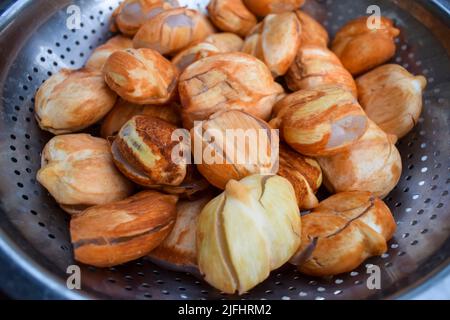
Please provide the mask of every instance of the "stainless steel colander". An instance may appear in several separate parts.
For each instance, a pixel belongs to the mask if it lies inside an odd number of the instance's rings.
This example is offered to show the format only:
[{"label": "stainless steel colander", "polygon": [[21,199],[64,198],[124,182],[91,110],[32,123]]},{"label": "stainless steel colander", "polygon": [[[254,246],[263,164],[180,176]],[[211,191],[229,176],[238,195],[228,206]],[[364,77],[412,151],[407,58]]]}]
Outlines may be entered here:
[{"label": "stainless steel colander", "polygon": [[[306,277],[287,265],[273,272],[270,278],[242,297],[224,295],[192,275],[162,269],[145,260],[135,261],[119,267],[104,269],[81,266],[82,290],[67,290],[66,283],[68,266],[74,264],[68,230],[68,217],[36,181],[35,176],[40,164],[40,152],[51,136],[39,130],[33,118],[34,93],[44,80],[61,68],[78,68],[82,66],[92,50],[107,39],[109,17],[119,0],[19,0],[0,17],[0,81],[0,286],[11,296],[21,298],[105,298],[128,299],[341,299],[388,298],[403,296],[415,288],[423,288],[424,284],[431,284],[449,269],[450,261],[450,145],[450,38],[448,2],[440,1],[380,0],[308,0],[305,9],[325,25],[332,35],[348,20],[365,14],[369,5],[378,4],[383,15],[391,17],[402,31],[397,43],[397,53],[393,61],[404,66],[412,73],[425,75],[429,83],[424,96],[424,112],[413,132],[397,143],[403,159],[403,174],[398,185],[385,200],[391,209],[398,224],[397,234],[389,243],[389,251],[380,257],[370,259],[353,272],[326,279]],[[381,267],[381,290],[369,290],[365,284],[369,275],[366,271],[367,263]],[[82,16],[81,29],[71,30],[67,28],[68,8],[72,3],[80,7]],[[204,11],[207,0],[187,0],[179,2]]]}]

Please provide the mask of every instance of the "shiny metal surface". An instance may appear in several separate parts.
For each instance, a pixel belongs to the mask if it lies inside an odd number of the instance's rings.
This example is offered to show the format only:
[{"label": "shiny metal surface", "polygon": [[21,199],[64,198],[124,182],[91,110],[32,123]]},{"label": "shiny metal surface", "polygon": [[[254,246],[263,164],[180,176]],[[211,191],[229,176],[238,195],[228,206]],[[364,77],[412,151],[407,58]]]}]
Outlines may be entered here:
[{"label": "shiny metal surface", "polygon": [[[2,84],[0,110],[0,283],[6,291],[16,297],[41,298],[186,299],[353,299],[401,297],[423,283],[432,284],[437,274],[448,269],[450,254],[450,212],[449,208],[450,162],[450,65],[448,39],[449,30],[418,1],[411,7],[401,0],[383,1],[310,0],[304,8],[325,25],[332,34],[349,19],[365,14],[368,5],[375,3],[380,6],[382,14],[394,19],[402,32],[397,45],[398,49],[393,61],[404,66],[412,73],[425,75],[429,82],[424,98],[424,112],[418,124],[412,132],[398,143],[403,160],[404,170],[400,183],[386,199],[396,218],[398,229],[386,255],[370,259],[358,269],[353,272],[326,279],[311,278],[301,275],[292,267],[287,265],[273,272],[270,278],[250,292],[241,297],[224,295],[191,275],[164,270],[145,260],[136,261],[123,266],[103,270],[82,266],[82,291],[70,291],[65,287],[67,266],[74,264],[67,226],[68,218],[34,178],[40,163],[40,151],[51,136],[39,130],[34,120],[33,109],[33,97],[36,90],[44,80],[62,67],[73,68],[81,67],[91,51],[108,37],[108,18],[118,1],[93,1],[89,0],[65,1],[25,1],[17,2],[0,20],[0,78]],[[82,15],[82,28],[77,30],[66,29],[67,7],[74,3],[80,6]],[[381,290],[369,290],[366,286],[368,263],[381,267]],[[207,1],[185,1],[179,2],[203,9]]]}]

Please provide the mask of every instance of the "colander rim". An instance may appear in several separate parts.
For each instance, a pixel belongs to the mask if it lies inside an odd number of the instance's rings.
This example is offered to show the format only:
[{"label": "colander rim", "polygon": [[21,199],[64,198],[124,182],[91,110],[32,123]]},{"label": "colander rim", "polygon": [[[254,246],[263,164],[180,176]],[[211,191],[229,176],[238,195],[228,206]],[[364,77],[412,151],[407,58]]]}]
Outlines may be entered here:
[{"label": "colander rim", "polygon": [[[66,287],[64,281],[55,274],[45,268],[38,263],[28,254],[17,245],[17,242],[7,235],[2,226],[0,226],[0,264],[2,266],[6,260],[11,267],[7,267],[11,272],[2,273],[11,277],[15,277],[15,281],[21,281],[20,285],[27,286],[30,290],[34,290],[29,296],[38,299],[43,289],[47,290],[50,296],[56,299],[75,299],[79,300],[88,299],[99,299],[88,292],[79,293]],[[436,266],[432,273],[422,277],[394,293],[388,295],[383,299],[413,299],[446,277],[450,276],[450,256]],[[17,0],[0,15],[0,32],[12,22],[22,10],[26,10],[28,6],[32,4],[32,0]],[[444,2],[440,0],[433,0],[429,1],[421,0],[417,0],[422,5],[436,15],[440,16],[444,23],[450,26],[450,4]],[[0,281],[0,288],[6,294],[14,298],[22,298],[14,292],[12,287],[6,285],[4,281]],[[12,275],[15,270],[20,270],[20,273]],[[34,280],[34,283],[27,283],[30,279]],[[0,214],[5,214],[4,210],[0,210]],[[445,241],[448,242],[450,237]],[[45,284],[42,279],[46,280]]]}]

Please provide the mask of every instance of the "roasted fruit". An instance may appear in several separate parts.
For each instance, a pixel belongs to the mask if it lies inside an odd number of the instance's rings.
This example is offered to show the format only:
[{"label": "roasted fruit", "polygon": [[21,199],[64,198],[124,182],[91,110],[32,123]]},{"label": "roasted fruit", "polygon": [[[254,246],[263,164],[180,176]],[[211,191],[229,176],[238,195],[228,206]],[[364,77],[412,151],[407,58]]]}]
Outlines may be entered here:
[{"label": "roasted fruit", "polygon": [[252,28],[256,25],[257,21],[256,17],[247,9],[241,0],[210,0],[208,7],[209,16],[212,21],[220,30],[234,33],[239,35],[245,37]]},{"label": "roasted fruit", "polygon": [[357,79],[357,83],[359,94],[359,100],[367,115],[372,120],[386,133],[396,135],[399,139],[406,135],[417,123],[422,110],[422,95],[427,83],[426,78],[422,76],[414,76],[401,66],[393,64],[388,64],[377,68],[365,74]]},{"label": "roasted fruit", "polygon": [[157,0],[125,0],[116,10],[113,15],[113,24],[122,33],[129,36],[134,36],[140,28],[145,22],[161,12],[165,10],[173,8],[171,1]]},{"label": "roasted fruit", "polygon": [[322,202],[309,214],[302,216],[301,245],[295,256],[291,259],[291,263],[297,265],[300,272],[314,276],[329,276],[351,271],[358,267],[368,257],[380,255],[388,250],[387,241],[391,239],[396,229],[395,221],[389,209],[384,202],[368,192],[343,192],[332,196]]},{"label": "roasted fruit", "polygon": [[243,110],[266,121],[270,116],[272,108],[278,97],[283,92],[283,88],[273,80],[270,72],[263,62],[250,55],[242,53],[224,53],[202,59],[189,66],[180,76],[179,91],[182,107],[182,116],[184,127],[191,129],[195,121],[204,120],[217,111],[235,109]]},{"label": "roasted fruit", "polygon": [[37,92],[35,98],[35,117],[41,129],[56,134],[70,133],[80,131],[94,124],[103,118],[113,107],[117,97],[115,93],[108,88],[103,79],[102,73],[85,69],[76,70],[62,69],[48,79],[47,79]]},{"label": "roasted fruit", "polygon": [[317,161],[312,158],[306,157],[296,152],[287,146],[281,144],[279,151],[279,168],[278,175],[287,179],[291,183],[294,188],[298,205],[300,209],[310,209],[316,207],[318,204],[318,200],[315,195],[322,183],[322,171]]},{"label": "roasted fruit", "polygon": [[300,153],[314,157],[335,154],[357,142],[365,134],[368,124],[368,119],[355,97],[348,91],[339,86],[326,85],[311,89],[298,91],[287,96],[277,103],[274,109],[275,118],[270,122],[273,127],[280,128],[280,135],[290,146]]},{"label": "roasted fruit", "polygon": [[131,48],[133,47],[132,40],[129,38],[119,35],[114,37],[109,40],[104,44],[96,48],[86,63],[84,67],[90,70],[102,71],[104,65],[110,55],[116,51]]},{"label": "roasted fruit", "polygon": [[195,127],[191,130],[192,141],[194,146],[201,146],[203,151],[198,154],[201,158],[195,161],[200,172],[210,183],[218,188],[223,189],[231,179],[239,180],[247,176],[255,174],[276,174],[277,166],[278,136],[276,131],[272,130],[267,123],[251,115],[239,110],[230,110],[216,113],[210,117],[207,121],[203,121],[201,126]]},{"label": "roasted fruit", "polygon": [[245,53],[251,54],[265,63],[268,67],[274,77],[280,76],[285,74],[294,60],[300,45],[300,35],[301,33],[300,24],[294,12],[287,12],[285,13],[267,15],[264,20],[253,29],[246,38],[242,50]]},{"label": "roasted fruit", "polygon": [[213,33],[213,28],[205,17],[197,11],[185,8],[177,8],[164,11],[145,22],[134,37],[133,42],[135,48],[149,48],[157,51],[162,54],[174,54],[184,49],[198,41],[202,40]]},{"label": "roasted fruit", "polygon": [[177,215],[175,224],[171,232],[163,242],[154,250],[149,254],[149,258],[156,263],[171,270],[189,272],[198,272],[197,261],[196,236],[198,216],[204,207],[213,197],[208,194],[195,201],[179,201],[177,205]]},{"label": "roasted fruit", "polygon": [[244,293],[266,279],[271,271],[283,265],[297,250],[300,244],[301,221],[292,185],[284,178],[277,176],[268,176],[255,175],[244,178],[240,181],[230,180],[223,193],[208,203],[203,209],[199,217],[197,229],[197,247],[199,268],[206,281],[216,288],[226,293]]},{"label": "roasted fruit", "polygon": [[380,22],[379,26],[371,26],[367,17],[360,17],[349,22],[338,31],[332,44],[332,49],[339,58],[344,66],[348,70],[354,75],[358,75],[384,63],[394,56],[396,48],[394,40],[400,33],[399,29],[395,28],[392,20],[384,17],[380,17]]},{"label": "roasted fruit", "polygon": [[172,103],[165,105],[140,105],[134,104],[119,98],[114,107],[102,122],[101,131],[101,135],[104,139],[117,135],[122,126],[134,116],[139,115],[145,115],[158,118],[168,122],[174,125],[178,125],[181,121],[179,114],[179,107],[176,103]]},{"label": "roasted fruit", "polygon": [[78,213],[91,206],[109,203],[123,199],[130,195],[133,190],[132,184],[126,180],[114,166],[108,142],[104,139],[93,137],[87,134],[71,134],[57,136],[51,139],[46,145],[42,153],[41,167],[37,174],[37,181],[45,187],[65,211],[72,214]]},{"label": "roasted fruit", "polygon": [[178,72],[171,62],[166,59],[156,51],[149,49],[128,49],[114,52],[105,63],[103,71],[105,76],[105,80],[109,87],[125,100],[138,104],[165,104],[173,98],[176,89],[178,77]]},{"label": "roasted fruit", "polygon": [[287,85],[292,91],[296,91],[306,89],[313,89],[322,85],[338,85],[347,90],[357,97],[357,88],[354,80],[352,76],[343,66],[334,53],[325,47],[313,45],[302,45],[298,51],[295,59],[285,77]]},{"label": "roasted fruit", "polygon": [[272,13],[279,13],[292,11],[299,8],[304,4],[305,0],[243,0],[246,7],[257,16],[265,16]]},{"label": "roasted fruit", "polygon": [[241,51],[243,45],[243,41],[240,37],[235,34],[231,33],[224,32],[222,33],[216,33],[212,34],[206,38],[205,38],[204,42],[210,43],[214,45],[222,53],[237,52]]},{"label": "roasted fruit", "polygon": [[123,174],[136,183],[148,187],[163,185],[174,186],[180,185],[186,177],[186,163],[175,163],[172,158],[172,152],[177,144],[177,142],[172,140],[172,133],[178,128],[163,120],[150,116],[138,115],[129,120],[121,129],[113,142],[111,147],[114,161],[117,166]]},{"label": "roasted fruit", "polygon": [[317,158],[323,172],[324,178],[324,184],[330,191],[334,193],[346,191],[368,191],[373,193],[377,197],[384,198],[397,184],[400,178],[402,167],[402,163],[400,155],[394,144],[396,137],[388,135],[379,128],[376,124],[369,120],[369,127],[363,136],[354,144],[346,149],[332,156]]},{"label": "roasted fruit", "polygon": [[154,191],[144,191],[124,200],[90,208],[71,219],[70,226],[70,232],[76,260],[85,264],[100,267],[109,267],[125,263],[143,257],[163,242],[171,231],[175,222],[177,197],[172,195],[167,195]]},{"label": "roasted fruit", "polygon": [[211,56],[220,53],[220,50],[212,44],[207,42],[200,42],[193,45],[177,54],[172,60],[173,65],[178,69],[180,73],[184,71],[188,66],[197,61],[203,58]]},{"label": "roasted fruit", "polygon": [[301,30],[300,41],[301,46],[311,45],[316,46],[320,46],[326,48],[329,41],[329,37],[327,32],[325,28],[313,18],[304,12],[297,9],[295,12],[301,26]]}]

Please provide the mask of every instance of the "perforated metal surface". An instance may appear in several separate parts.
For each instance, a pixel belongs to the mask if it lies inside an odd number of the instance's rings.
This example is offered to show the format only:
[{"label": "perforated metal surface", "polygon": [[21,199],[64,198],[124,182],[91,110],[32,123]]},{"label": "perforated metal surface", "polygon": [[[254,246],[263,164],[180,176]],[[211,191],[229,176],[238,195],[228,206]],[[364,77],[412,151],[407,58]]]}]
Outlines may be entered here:
[{"label": "perforated metal surface", "polygon": [[[398,49],[394,61],[404,66],[412,73],[425,75],[429,82],[424,98],[424,112],[418,124],[410,134],[397,143],[403,159],[404,171],[399,184],[385,200],[394,213],[398,226],[397,234],[389,243],[389,251],[380,257],[370,259],[355,271],[327,279],[310,278],[302,275],[289,265],[273,272],[270,278],[249,293],[240,297],[223,295],[192,275],[167,271],[143,260],[108,269],[98,269],[82,266],[82,290],[79,294],[104,298],[147,299],[285,299],[384,298],[399,294],[418,284],[447,265],[450,251],[449,173],[450,167],[449,151],[450,63],[448,54],[441,42],[419,20],[425,21],[426,15],[420,14],[418,20],[413,16],[414,12],[401,9],[403,1],[318,1],[310,0],[305,8],[328,28],[332,34],[349,19],[365,14],[367,7],[375,2],[381,7],[382,14],[394,19],[402,32],[397,44]],[[0,71],[3,87],[1,92],[0,143],[0,229],[5,232],[4,236],[14,242],[22,253],[44,270],[43,277],[53,276],[51,282],[64,285],[66,277],[65,271],[68,265],[74,264],[67,226],[68,218],[35,179],[40,163],[40,151],[51,136],[39,130],[33,116],[34,93],[42,82],[62,67],[77,68],[82,66],[93,48],[105,41],[108,36],[108,18],[119,1],[78,1],[22,1],[21,13],[0,33],[1,60]],[[82,29],[69,31],[65,26],[67,5],[76,3],[82,8]],[[382,271],[382,290],[368,290],[365,284],[368,276],[364,267],[368,264],[379,265]],[[203,8],[207,1],[186,1],[179,2]]]}]

